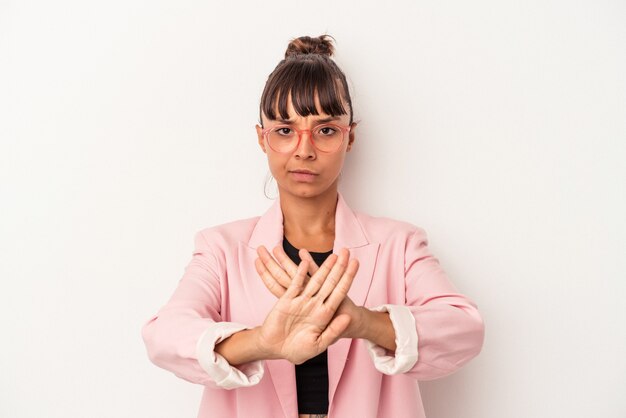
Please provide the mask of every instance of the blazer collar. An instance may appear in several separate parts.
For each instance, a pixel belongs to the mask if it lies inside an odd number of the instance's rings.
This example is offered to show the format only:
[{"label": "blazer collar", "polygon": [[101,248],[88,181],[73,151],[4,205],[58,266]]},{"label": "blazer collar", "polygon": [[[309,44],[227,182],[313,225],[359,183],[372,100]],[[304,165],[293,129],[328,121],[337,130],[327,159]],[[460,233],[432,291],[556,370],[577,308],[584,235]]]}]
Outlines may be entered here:
[{"label": "blazer collar", "polygon": [[[337,201],[335,216],[335,239],[334,250],[336,252],[343,247],[350,248],[355,248],[363,246],[369,243],[353,210],[349,207],[341,193],[339,191]],[[271,252],[274,247],[282,243],[284,231],[282,211],[279,198],[272,205],[259,219],[251,235],[248,245],[253,248],[263,245]]]}]

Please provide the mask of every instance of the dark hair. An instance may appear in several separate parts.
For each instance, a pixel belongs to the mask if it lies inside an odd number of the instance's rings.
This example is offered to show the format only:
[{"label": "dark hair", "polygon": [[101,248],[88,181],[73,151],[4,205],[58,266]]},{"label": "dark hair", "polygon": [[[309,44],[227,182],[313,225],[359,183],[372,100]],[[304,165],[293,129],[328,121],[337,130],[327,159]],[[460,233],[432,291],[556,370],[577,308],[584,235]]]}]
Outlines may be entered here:
[{"label": "dark hair", "polygon": [[262,127],[262,113],[271,120],[276,120],[277,116],[275,110],[277,106],[280,118],[289,119],[287,107],[289,94],[291,94],[292,103],[295,110],[300,116],[319,115],[318,110],[315,105],[314,95],[317,91],[322,111],[332,116],[348,114],[342,103],[342,98],[348,104],[351,124],[353,120],[352,104],[345,75],[331,58],[334,48],[329,35],[323,35],[314,38],[304,36],[291,40],[285,53],[285,58],[281,60],[269,76],[261,97],[259,120]]}]

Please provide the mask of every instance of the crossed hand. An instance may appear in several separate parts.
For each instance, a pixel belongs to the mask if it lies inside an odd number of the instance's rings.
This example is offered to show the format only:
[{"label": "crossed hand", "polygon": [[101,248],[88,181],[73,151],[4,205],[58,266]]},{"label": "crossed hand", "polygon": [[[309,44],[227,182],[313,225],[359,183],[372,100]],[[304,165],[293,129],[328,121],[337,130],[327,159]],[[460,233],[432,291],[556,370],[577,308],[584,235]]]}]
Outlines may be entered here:
[{"label": "crossed hand", "polygon": [[260,329],[258,343],[260,348],[271,357],[284,358],[295,364],[300,364],[324,351],[330,345],[342,337],[355,337],[360,326],[361,310],[346,296],[349,290],[359,266],[358,260],[349,258],[349,249],[343,248],[338,255],[332,254],[318,267],[306,249],[300,249],[301,264],[297,265],[290,259],[280,246],[274,248],[275,261],[263,245],[256,250],[260,257],[255,260],[256,269],[267,288],[279,299],[269,313]]}]

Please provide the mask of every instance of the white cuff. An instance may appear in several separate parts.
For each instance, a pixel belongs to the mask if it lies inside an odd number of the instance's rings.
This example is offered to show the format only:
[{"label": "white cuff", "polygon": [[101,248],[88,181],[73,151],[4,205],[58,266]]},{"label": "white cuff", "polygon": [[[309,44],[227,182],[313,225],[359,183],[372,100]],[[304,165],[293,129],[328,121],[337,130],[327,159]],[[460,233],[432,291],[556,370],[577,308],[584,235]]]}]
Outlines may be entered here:
[{"label": "white cuff", "polygon": [[372,308],[367,308],[372,311],[379,312],[389,312],[390,318],[394,327],[396,348],[394,357],[386,354],[387,350],[385,348],[375,344],[369,340],[365,340],[366,346],[377,370],[388,375],[403,373],[411,369],[418,360],[418,338],[416,328],[415,318],[407,306],[386,304]]},{"label": "white cuff", "polygon": [[256,385],[262,379],[264,372],[263,360],[259,360],[240,365],[236,367],[230,365],[224,357],[214,351],[216,345],[233,334],[240,331],[252,328],[245,325],[232,322],[216,322],[209,327],[201,336],[198,341],[196,347],[196,355],[200,365],[215,382],[219,386],[226,389],[231,389],[239,387],[246,387]]}]

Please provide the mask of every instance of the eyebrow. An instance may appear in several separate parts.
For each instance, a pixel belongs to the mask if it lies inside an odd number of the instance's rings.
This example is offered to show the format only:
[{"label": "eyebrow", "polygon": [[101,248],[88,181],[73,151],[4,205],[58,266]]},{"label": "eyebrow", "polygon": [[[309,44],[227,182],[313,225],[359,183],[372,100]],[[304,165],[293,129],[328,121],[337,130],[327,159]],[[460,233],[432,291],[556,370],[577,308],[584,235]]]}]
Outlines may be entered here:
[{"label": "eyebrow", "polygon": [[[329,117],[316,120],[313,122],[319,123],[323,123],[340,120],[339,119],[341,118],[339,116],[335,116],[333,117]],[[277,119],[277,122],[284,124],[294,124],[294,121],[287,119]]]}]

